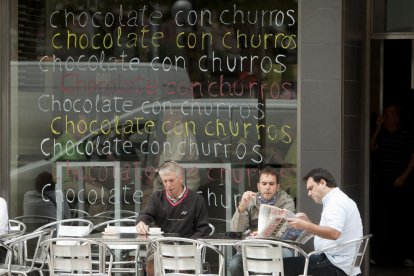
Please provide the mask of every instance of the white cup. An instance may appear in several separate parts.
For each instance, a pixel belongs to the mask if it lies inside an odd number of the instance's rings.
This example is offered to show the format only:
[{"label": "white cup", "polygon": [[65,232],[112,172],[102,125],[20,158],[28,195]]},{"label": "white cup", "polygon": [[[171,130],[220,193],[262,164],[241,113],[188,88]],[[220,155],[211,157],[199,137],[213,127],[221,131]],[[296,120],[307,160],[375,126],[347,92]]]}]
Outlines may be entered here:
[{"label": "white cup", "polygon": [[160,234],[161,232],[161,228],[157,227],[150,227],[149,229],[149,233],[152,234]]}]

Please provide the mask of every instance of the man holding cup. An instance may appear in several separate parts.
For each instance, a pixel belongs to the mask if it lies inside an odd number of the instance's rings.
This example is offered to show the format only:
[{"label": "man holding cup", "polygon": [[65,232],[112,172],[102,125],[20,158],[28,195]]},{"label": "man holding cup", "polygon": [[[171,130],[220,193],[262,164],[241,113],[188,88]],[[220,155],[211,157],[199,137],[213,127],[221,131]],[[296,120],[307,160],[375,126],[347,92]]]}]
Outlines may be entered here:
[{"label": "man holding cup", "polygon": [[[187,188],[183,183],[184,174],[182,166],[173,161],[169,161],[160,166],[158,172],[162,180],[164,190],[158,191],[153,194],[144,210],[138,216],[136,220],[137,224],[136,227],[138,233],[143,235],[150,234],[150,230],[149,225],[153,223],[162,231],[166,233],[174,233],[181,237],[192,238],[196,238],[208,235],[209,231],[207,208],[203,197],[197,193]],[[154,257],[151,248],[147,255],[146,264],[146,274],[149,276],[154,275]]]},{"label": "man holding cup", "polygon": [[[258,192],[248,191],[244,192],[237,208],[231,220],[231,226],[233,231],[242,232],[248,231],[253,235],[257,233],[260,204],[267,204],[288,210],[295,213],[295,204],[293,199],[284,191],[280,189],[279,175],[275,170],[270,167],[266,167],[260,171],[259,181],[257,185]],[[239,275],[243,275],[243,270],[242,257],[240,253],[236,253],[230,262],[229,269],[233,276]],[[284,256],[291,253],[288,251],[283,251]]]}]

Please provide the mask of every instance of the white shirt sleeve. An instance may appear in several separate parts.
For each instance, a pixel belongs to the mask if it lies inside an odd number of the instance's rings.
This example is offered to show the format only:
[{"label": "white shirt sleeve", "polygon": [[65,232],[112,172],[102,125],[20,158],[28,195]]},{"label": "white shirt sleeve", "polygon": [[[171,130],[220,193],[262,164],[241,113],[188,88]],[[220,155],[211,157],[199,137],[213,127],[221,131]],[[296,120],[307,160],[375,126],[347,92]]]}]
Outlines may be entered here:
[{"label": "white shirt sleeve", "polygon": [[5,234],[9,232],[9,225],[8,210],[6,201],[2,198],[0,198],[0,234]]}]

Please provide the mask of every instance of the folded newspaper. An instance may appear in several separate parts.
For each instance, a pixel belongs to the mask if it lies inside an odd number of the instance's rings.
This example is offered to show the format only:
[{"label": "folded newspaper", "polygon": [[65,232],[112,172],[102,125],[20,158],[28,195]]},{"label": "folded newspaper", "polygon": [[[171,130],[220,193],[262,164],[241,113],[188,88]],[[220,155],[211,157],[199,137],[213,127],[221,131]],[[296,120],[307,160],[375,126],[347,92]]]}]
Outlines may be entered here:
[{"label": "folded newspaper", "polygon": [[271,238],[298,243],[305,243],[314,236],[308,232],[304,230],[295,229],[289,226],[288,222],[285,218],[291,218],[296,217],[294,213],[288,210],[279,208],[274,206],[262,204],[259,209],[258,228],[258,233],[257,238]]}]

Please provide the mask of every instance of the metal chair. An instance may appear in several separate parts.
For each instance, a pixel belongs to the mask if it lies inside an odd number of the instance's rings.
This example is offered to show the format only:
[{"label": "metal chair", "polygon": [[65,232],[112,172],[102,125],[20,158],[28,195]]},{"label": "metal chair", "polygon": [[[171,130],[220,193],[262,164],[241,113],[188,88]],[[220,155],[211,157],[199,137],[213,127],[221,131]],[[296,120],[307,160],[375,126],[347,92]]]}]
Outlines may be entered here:
[{"label": "metal chair", "polygon": [[353,275],[353,271],[357,268],[361,266],[370,238],[373,236],[371,233],[360,238],[355,239],[336,244],[325,248],[320,250],[316,250],[309,253],[306,261],[303,275],[307,275],[309,268],[309,258],[313,255],[331,251],[331,250],[335,250],[335,252],[341,252],[341,254],[351,256],[353,257],[352,263],[350,264],[349,268],[344,271],[347,275]]},{"label": "metal chair", "polygon": [[[58,238],[69,237],[82,237],[88,235],[92,230],[94,225],[91,221],[83,219],[64,219],[66,220],[55,221],[44,225],[40,227],[35,231],[38,231],[50,228],[54,230],[54,237]],[[75,244],[72,242],[68,242],[65,244],[60,244],[68,247]],[[47,265],[47,259],[46,263]],[[46,268],[43,269],[46,270]]]},{"label": "metal chair", "polygon": [[251,275],[251,273],[260,274],[264,274],[282,276],[284,275],[283,258],[283,254],[282,252],[284,248],[294,251],[296,255],[303,255],[307,261],[307,254],[300,247],[280,241],[261,239],[246,239],[236,243],[234,246],[242,255],[244,275],[245,276]]},{"label": "metal chair", "polygon": [[43,265],[45,261],[45,255],[40,254],[40,243],[46,239],[50,238],[53,232],[53,229],[45,229],[43,230],[34,232],[11,239],[6,242],[3,242],[9,249],[6,259],[6,263],[0,266],[0,271],[6,269],[12,274],[20,274],[27,275],[31,272],[36,271],[41,275],[43,275]]},{"label": "metal chair", "polygon": [[[223,253],[217,249],[217,247],[201,241],[187,238],[164,237],[162,238],[158,238],[152,241],[152,245],[155,250],[154,260],[155,264],[154,267],[160,271],[157,271],[157,275],[213,275],[220,276],[224,275],[224,267],[225,261]],[[211,274],[212,273],[203,273],[203,267],[202,252],[205,248],[208,251],[214,252],[217,259],[213,262],[219,265],[216,270],[217,273]]]},{"label": "metal chair", "polygon": [[[139,270],[143,270],[143,262],[142,258],[146,255],[140,255],[141,251],[142,252],[146,253],[146,247],[144,251],[137,245],[130,245],[127,244],[123,245],[108,245],[110,249],[114,252],[115,256],[115,261],[114,259],[112,272],[133,273],[137,274]],[[115,219],[103,222],[94,226],[93,232],[103,232],[105,228],[109,226],[115,228],[115,231],[120,234],[125,233],[136,233],[136,223],[135,219],[127,219]]]},{"label": "metal chair", "polygon": [[[55,238],[47,240],[41,243],[42,249],[47,253],[50,275],[83,275],[98,276],[111,275],[112,271],[113,253],[107,245],[103,243],[84,238],[65,237],[63,238]],[[93,252],[99,252],[102,254],[93,254]],[[72,246],[67,246],[64,244],[72,244]],[[98,267],[97,267],[93,264],[98,264]]]}]

